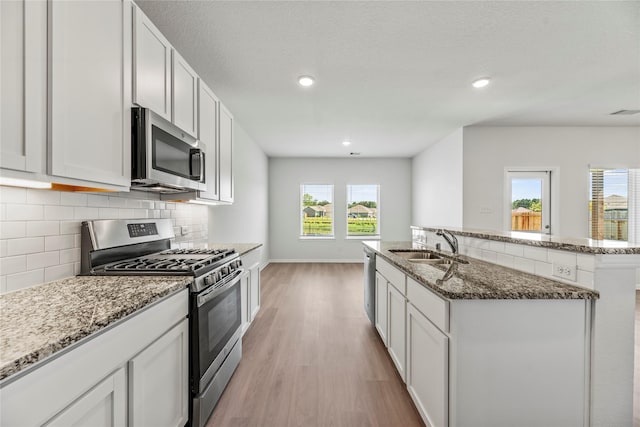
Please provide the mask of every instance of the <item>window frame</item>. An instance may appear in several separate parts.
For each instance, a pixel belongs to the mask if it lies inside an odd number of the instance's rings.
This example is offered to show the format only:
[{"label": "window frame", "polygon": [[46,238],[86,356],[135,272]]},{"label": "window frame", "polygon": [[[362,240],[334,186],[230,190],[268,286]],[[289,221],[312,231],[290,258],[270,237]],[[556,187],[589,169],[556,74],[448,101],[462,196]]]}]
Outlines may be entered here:
[{"label": "window frame", "polygon": [[[299,227],[298,238],[301,240],[335,240],[335,186],[333,183],[329,184],[309,183],[301,183],[299,186],[299,200],[298,207],[299,211],[298,215],[299,219]],[[330,202],[334,208],[331,218],[331,235],[304,235],[304,219],[303,212],[304,208],[303,203],[305,191],[304,190],[305,186],[326,186],[331,188],[331,198]]]},{"label": "window frame", "polygon": [[[627,232],[626,240],[618,239],[602,239],[605,240],[618,242],[637,243],[640,233],[639,229],[640,225],[640,197],[640,168],[619,165],[609,166],[592,165],[588,165],[588,196],[589,208],[587,211],[587,223],[588,229],[587,234],[588,238],[595,240],[601,240],[593,237],[593,215],[592,211],[593,195],[592,187],[593,183],[592,171],[597,170],[602,170],[603,172],[612,171],[625,171],[627,180],[627,213]],[[605,198],[603,193],[603,204]]]},{"label": "window frame", "polygon": [[[506,232],[513,233],[537,234],[548,235],[557,235],[560,233],[559,226],[560,222],[559,213],[559,194],[560,176],[558,167],[505,167],[504,172],[504,176],[503,215],[503,228]],[[547,199],[546,207],[547,213],[543,220],[549,228],[545,228],[544,222],[541,231],[515,231],[511,229],[512,190],[511,179],[517,173],[524,177],[526,173],[535,174],[546,173],[548,176],[546,191],[543,188],[543,200],[546,193]],[[546,206],[543,202],[543,210]]]},{"label": "window frame", "polygon": [[[381,230],[380,189],[380,184],[346,184],[345,187],[345,240],[381,240]],[[376,186],[376,234],[350,234],[349,231],[348,215],[349,197],[349,188],[353,186]]]}]

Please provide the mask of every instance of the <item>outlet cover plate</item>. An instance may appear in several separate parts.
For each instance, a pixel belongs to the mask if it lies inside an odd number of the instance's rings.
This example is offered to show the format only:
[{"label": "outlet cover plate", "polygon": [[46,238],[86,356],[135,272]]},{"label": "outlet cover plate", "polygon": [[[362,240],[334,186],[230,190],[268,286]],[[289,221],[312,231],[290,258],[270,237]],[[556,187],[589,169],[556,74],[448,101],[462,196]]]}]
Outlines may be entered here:
[{"label": "outlet cover plate", "polygon": [[553,276],[572,281],[576,282],[577,266],[575,265],[570,265],[555,263],[553,263]]}]

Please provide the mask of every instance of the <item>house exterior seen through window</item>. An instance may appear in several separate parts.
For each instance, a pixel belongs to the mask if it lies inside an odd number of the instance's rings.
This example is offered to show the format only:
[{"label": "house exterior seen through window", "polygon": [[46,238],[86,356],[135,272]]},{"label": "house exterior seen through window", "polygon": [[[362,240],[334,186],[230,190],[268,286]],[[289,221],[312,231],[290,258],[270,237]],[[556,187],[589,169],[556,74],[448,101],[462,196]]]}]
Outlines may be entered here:
[{"label": "house exterior seen through window", "polygon": [[333,209],[333,185],[327,184],[303,184],[300,186],[301,224],[300,236],[305,237],[330,238],[334,236]]},{"label": "house exterior seen through window", "polygon": [[347,207],[346,211],[347,217],[347,236],[379,236],[379,185],[347,185]]},{"label": "house exterior seen through window", "polygon": [[620,169],[590,168],[589,232],[589,237],[598,240],[638,241],[638,229],[640,225],[640,169]]}]

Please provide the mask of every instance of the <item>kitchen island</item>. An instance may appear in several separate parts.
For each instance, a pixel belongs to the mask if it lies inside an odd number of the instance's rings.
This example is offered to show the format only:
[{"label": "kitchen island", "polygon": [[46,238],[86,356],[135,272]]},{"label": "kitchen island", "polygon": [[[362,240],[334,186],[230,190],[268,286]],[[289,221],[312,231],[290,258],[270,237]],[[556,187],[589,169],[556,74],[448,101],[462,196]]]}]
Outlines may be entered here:
[{"label": "kitchen island", "polygon": [[371,241],[363,244],[376,252],[376,327],[426,424],[432,426],[540,426],[589,426],[592,316],[598,293],[592,290],[519,271],[465,256],[453,257],[446,252],[435,253],[447,262],[441,263],[410,262],[402,251],[423,250],[422,246],[409,242]]}]

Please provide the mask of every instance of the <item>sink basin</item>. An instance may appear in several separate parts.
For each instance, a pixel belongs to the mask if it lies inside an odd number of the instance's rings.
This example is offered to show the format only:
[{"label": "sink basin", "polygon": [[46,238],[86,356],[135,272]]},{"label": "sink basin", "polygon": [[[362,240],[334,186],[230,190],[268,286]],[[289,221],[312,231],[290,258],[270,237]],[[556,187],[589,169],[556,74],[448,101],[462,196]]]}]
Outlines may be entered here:
[{"label": "sink basin", "polygon": [[395,255],[403,258],[413,263],[426,264],[434,264],[449,265],[455,262],[467,264],[468,262],[458,258],[454,261],[451,257],[443,256],[431,250],[417,250],[413,249],[409,250],[405,249],[390,249],[389,251]]}]

